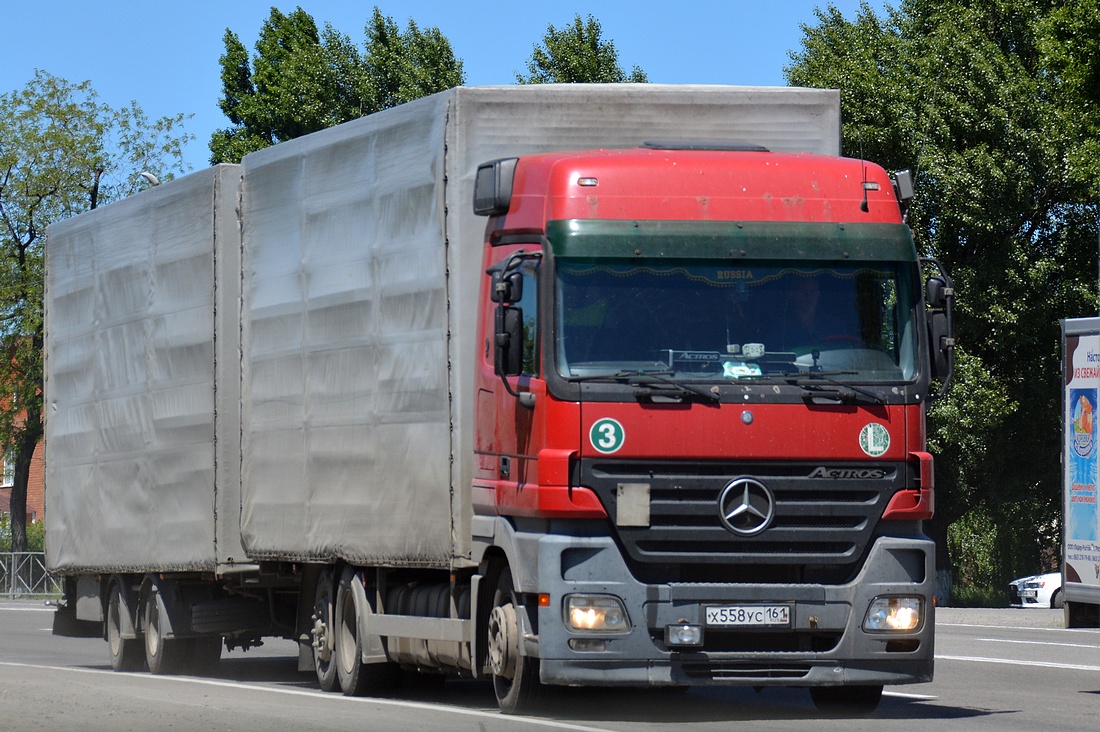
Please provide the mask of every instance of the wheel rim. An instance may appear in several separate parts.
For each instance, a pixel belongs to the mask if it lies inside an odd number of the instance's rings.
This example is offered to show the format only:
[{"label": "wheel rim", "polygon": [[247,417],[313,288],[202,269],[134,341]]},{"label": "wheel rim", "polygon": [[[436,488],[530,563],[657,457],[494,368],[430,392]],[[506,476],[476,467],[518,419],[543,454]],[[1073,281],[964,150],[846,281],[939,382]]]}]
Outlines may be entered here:
[{"label": "wheel rim", "polygon": [[145,632],[146,642],[146,646],[151,656],[155,656],[159,655],[161,646],[161,639],[159,631],[159,614],[156,608],[157,598],[156,594],[152,594],[147,601],[146,606],[146,627]]},{"label": "wheel rim", "polygon": [[518,633],[518,624],[514,606],[510,603],[502,606],[498,606],[493,609],[490,616],[488,630],[489,645],[488,650],[490,665],[493,675],[505,679],[514,679],[516,664],[516,645]]},{"label": "wheel rim", "polygon": [[121,654],[122,642],[120,626],[120,620],[119,601],[117,589],[112,591],[108,608],[108,641],[112,655],[117,657]]},{"label": "wheel rim", "polygon": [[357,650],[357,616],[354,599],[350,588],[342,594],[341,619],[337,640],[338,650],[338,662],[345,674],[351,674],[359,660]]},{"label": "wheel rim", "polygon": [[331,591],[326,586],[326,580],[322,579],[318,590],[313,619],[314,623],[312,631],[313,639],[313,646],[317,662],[326,666],[331,663],[334,647],[332,634],[333,609],[331,599]]}]

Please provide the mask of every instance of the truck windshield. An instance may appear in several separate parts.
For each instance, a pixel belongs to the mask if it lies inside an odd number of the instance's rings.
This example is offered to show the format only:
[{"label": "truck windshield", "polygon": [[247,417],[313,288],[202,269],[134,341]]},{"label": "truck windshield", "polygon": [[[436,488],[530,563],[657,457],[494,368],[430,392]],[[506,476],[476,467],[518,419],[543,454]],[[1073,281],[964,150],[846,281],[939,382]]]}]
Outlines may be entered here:
[{"label": "truck windshield", "polygon": [[742,262],[691,260],[617,263],[605,261],[559,259],[556,267],[557,369],[565,379],[656,370],[674,378],[704,380],[758,380],[800,373],[824,373],[855,382],[895,382],[912,380],[917,372],[917,340],[914,320],[917,275],[911,263],[880,262],[848,264],[778,261]]}]

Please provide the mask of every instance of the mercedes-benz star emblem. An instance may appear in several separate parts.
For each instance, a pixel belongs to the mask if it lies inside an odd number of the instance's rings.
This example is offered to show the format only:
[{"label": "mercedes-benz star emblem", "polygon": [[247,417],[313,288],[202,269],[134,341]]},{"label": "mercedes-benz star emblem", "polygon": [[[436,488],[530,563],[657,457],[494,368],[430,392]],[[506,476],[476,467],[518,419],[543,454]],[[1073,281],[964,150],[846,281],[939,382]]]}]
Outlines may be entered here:
[{"label": "mercedes-benz star emblem", "polygon": [[748,478],[738,478],[731,481],[722,491],[718,501],[719,515],[722,523],[729,531],[742,536],[750,536],[760,533],[771,524],[775,511],[775,503],[773,495],[769,489],[758,481]]}]

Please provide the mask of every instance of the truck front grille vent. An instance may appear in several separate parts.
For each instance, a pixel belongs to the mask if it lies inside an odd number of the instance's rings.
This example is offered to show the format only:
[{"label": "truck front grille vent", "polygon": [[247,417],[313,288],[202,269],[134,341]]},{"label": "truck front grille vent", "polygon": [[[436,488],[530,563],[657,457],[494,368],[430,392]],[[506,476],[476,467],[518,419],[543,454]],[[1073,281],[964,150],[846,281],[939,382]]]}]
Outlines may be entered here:
[{"label": "truck front grille vent", "polygon": [[[645,463],[602,460],[581,463],[580,484],[594,488],[607,510],[614,531],[637,575],[648,574],[645,567],[680,567],[684,575],[731,581],[730,577],[745,575],[737,567],[756,567],[748,576],[757,579],[774,574],[776,581],[811,581],[814,573],[829,583],[842,582],[858,569],[859,561],[873,538],[886,504],[895,492],[905,486],[906,464],[823,464],[841,475],[874,476],[843,479],[815,479],[810,477],[823,463],[758,464],[754,463]],[[746,536],[729,531],[721,520],[719,498],[732,479],[748,476],[766,486],[774,498],[774,516],[768,527],[757,534]],[[617,525],[619,490],[625,484],[648,485],[648,526]]]}]

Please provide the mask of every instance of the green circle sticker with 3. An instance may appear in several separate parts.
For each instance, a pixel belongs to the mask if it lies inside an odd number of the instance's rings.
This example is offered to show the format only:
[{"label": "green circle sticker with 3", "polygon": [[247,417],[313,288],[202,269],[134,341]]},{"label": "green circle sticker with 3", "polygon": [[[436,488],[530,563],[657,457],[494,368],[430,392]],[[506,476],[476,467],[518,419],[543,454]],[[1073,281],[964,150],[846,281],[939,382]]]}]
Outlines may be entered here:
[{"label": "green circle sticker with 3", "polygon": [[617,420],[610,418],[601,418],[592,425],[589,434],[591,444],[599,453],[610,454],[617,452],[623,446],[625,439],[625,432],[623,427]]}]

